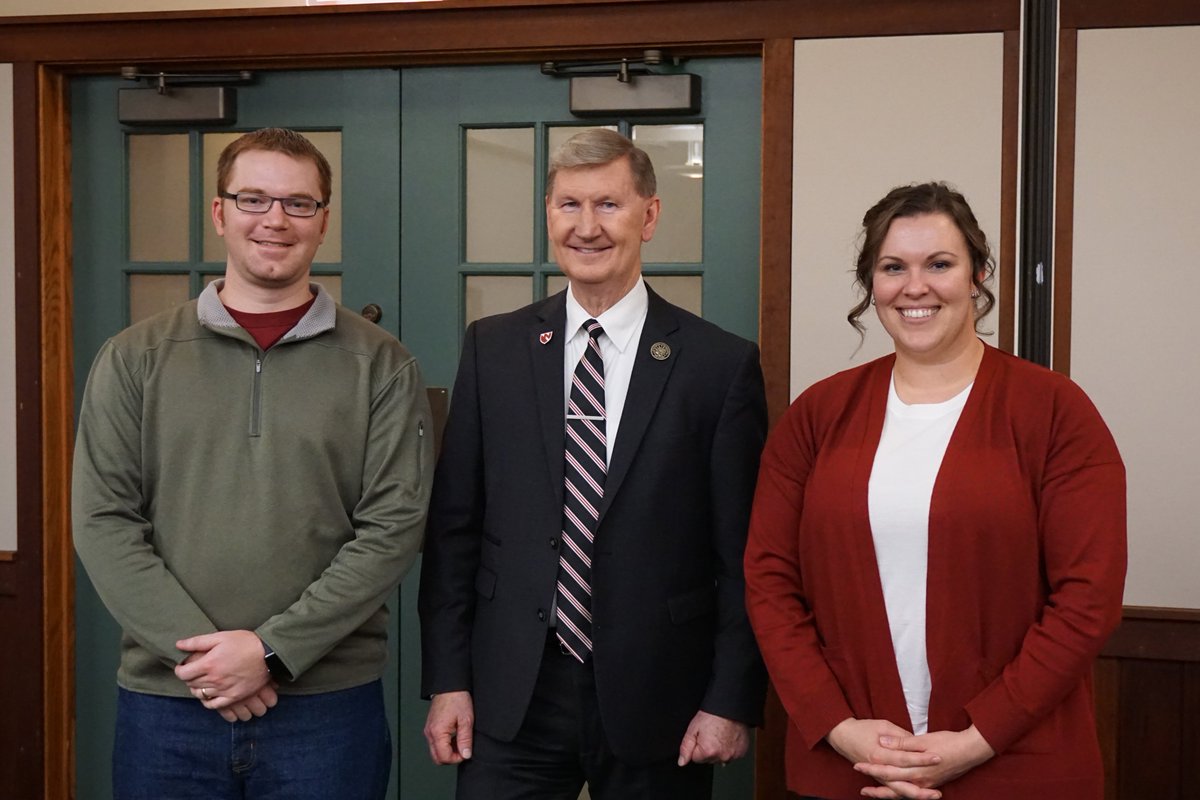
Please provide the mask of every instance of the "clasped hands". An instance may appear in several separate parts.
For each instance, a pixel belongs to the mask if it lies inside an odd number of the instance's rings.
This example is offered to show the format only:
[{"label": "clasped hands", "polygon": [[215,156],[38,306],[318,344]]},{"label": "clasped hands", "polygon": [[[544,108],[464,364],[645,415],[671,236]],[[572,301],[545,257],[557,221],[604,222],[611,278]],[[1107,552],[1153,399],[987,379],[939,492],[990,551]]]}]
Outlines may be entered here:
[{"label": "clasped hands", "polygon": [[191,654],[175,668],[175,675],[186,684],[191,692],[206,708],[216,711],[228,722],[245,721],[265,715],[277,702],[276,685],[267,669],[262,642],[254,632],[246,630],[234,630],[201,635],[179,640],[175,647]]},{"label": "clasped hands", "polygon": [[855,770],[877,781],[879,786],[864,787],[861,796],[889,800],[909,798],[915,800],[940,800],[942,793],[936,789],[991,758],[995,752],[974,726],[960,732],[940,731],[916,736],[886,720],[860,720],[849,718],[835,726],[826,738],[838,753],[853,763]]}]

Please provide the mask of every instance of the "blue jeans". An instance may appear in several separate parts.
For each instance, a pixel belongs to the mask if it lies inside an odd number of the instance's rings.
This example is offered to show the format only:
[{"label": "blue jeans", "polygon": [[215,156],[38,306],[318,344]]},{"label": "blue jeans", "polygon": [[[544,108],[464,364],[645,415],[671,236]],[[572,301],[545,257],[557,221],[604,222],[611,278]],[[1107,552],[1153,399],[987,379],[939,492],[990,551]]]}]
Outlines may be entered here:
[{"label": "blue jeans", "polygon": [[263,717],[230,724],[194,699],[155,696],[119,689],[113,760],[114,800],[381,800],[386,794],[392,753],[380,681],[357,688],[314,695],[280,695],[278,704]]}]

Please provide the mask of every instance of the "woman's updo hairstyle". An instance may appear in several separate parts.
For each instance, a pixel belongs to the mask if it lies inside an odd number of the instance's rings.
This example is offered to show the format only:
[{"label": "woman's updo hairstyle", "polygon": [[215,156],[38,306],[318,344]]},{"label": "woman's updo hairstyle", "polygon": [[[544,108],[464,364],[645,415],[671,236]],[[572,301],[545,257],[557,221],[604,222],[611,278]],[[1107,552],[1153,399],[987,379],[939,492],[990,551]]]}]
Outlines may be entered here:
[{"label": "woman's updo hairstyle", "polygon": [[941,181],[896,187],[866,212],[862,222],[861,245],[855,267],[856,284],[864,291],[861,301],[850,310],[846,320],[862,335],[866,330],[859,319],[871,305],[874,270],[883,243],[892,222],[898,218],[942,213],[952,220],[964,236],[972,263],[971,280],[979,294],[975,304],[975,326],[995,306],[995,297],[987,286],[996,268],[986,237],[963,195]]}]

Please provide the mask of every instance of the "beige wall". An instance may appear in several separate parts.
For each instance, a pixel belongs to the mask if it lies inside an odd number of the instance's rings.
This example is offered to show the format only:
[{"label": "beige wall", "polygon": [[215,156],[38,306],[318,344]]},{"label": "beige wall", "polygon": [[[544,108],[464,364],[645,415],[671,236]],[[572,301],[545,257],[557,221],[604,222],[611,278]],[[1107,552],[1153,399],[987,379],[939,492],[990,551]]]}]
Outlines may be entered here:
[{"label": "beige wall", "polygon": [[1195,241],[1200,209],[1200,27],[1080,31],[1078,47],[1071,373],[1096,403],[1114,433],[1128,470],[1130,557],[1126,594],[1127,604],[1200,608],[1200,415],[1200,355],[1192,341],[1197,335],[1194,300],[1200,296],[1200,272]]},{"label": "beige wall", "polygon": [[[1002,34],[971,34],[797,41],[795,48],[793,187],[792,347],[791,390],[793,397],[817,380],[891,351],[891,342],[870,310],[862,318],[868,329],[865,344],[856,352],[860,339],[844,318],[858,299],[852,284],[857,235],[864,212],[895,185],[943,179],[963,191],[995,249],[998,242],[1000,207],[1002,83]],[[994,315],[984,326],[994,331]]]},{"label": "beige wall", "polygon": [[15,279],[13,230],[14,226],[13,149],[13,72],[11,64],[0,64],[0,550],[16,550],[16,411],[15,388]]}]

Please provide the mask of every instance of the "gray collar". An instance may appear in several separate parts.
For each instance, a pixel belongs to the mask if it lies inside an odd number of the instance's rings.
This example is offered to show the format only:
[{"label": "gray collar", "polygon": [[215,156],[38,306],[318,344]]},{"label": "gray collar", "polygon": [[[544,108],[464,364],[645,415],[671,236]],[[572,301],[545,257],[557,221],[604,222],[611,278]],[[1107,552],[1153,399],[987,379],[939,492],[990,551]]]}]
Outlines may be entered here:
[{"label": "gray collar", "polygon": [[[334,328],[336,317],[336,303],[320,284],[310,282],[309,287],[316,292],[316,298],[313,304],[303,317],[278,342],[284,342],[311,338]],[[218,297],[218,293],[225,283],[223,278],[211,282],[202,292],[197,301],[198,322],[204,327],[219,333],[229,333],[240,328]]]}]

